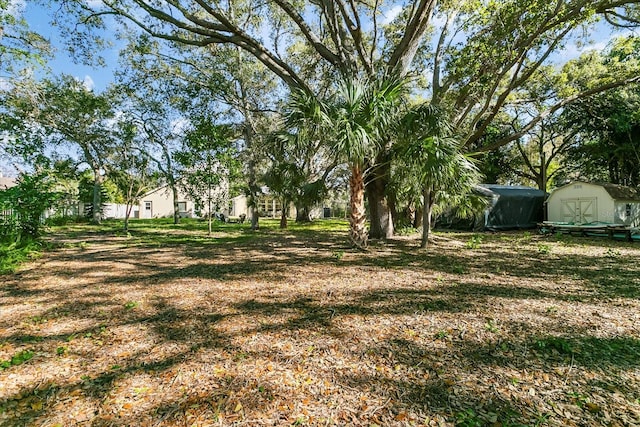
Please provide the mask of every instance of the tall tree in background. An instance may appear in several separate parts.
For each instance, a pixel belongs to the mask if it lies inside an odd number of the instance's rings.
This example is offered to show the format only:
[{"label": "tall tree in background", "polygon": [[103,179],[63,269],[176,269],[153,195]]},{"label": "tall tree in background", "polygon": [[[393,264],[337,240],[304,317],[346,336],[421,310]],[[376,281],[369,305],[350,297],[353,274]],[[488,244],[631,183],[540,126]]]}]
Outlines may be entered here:
[{"label": "tall tree in background", "polygon": [[[519,138],[518,134],[510,135],[487,146],[481,146],[483,134],[496,116],[510,107],[512,93],[520,87],[568,41],[604,17],[609,24],[634,26],[638,23],[638,1],[604,0],[569,0],[524,2],[516,0],[498,2],[418,0],[407,2],[390,22],[382,22],[380,15],[399,5],[380,2],[361,2],[327,1],[294,3],[284,0],[277,0],[256,4],[245,0],[224,3],[175,1],[162,3],[140,0],[93,3],[76,0],[67,0],[62,3],[82,15],[83,22],[100,26],[102,13],[118,17],[156,38],[198,47],[209,46],[212,58],[218,54],[217,45],[231,45],[255,58],[290,87],[321,96],[320,86],[307,66],[296,60],[292,46],[303,46],[307,52],[312,52],[329,76],[349,79],[415,72],[431,75],[430,90],[433,104],[448,114],[465,150],[471,151],[495,149]],[[605,88],[620,86],[639,79],[637,74],[621,73],[601,86],[554,100],[545,111],[525,124],[519,132],[526,132],[546,116]],[[375,207],[371,218],[372,230],[383,238],[393,230],[384,185],[373,185],[368,192],[369,205]],[[390,169],[383,167],[389,146],[389,142],[382,147],[372,164],[377,178],[370,183],[385,182]],[[261,41],[266,30],[276,42],[268,45]]]},{"label": "tall tree in background", "polygon": [[[140,36],[133,34],[132,39],[122,56],[124,61],[131,70],[128,77],[147,85],[151,79],[157,91],[164,91],[169,104],[174,105],[185,118],[207,111],[213,112],[236,124],[241,131],[239,142],[240,155],[245,166],[243,192],[247,195],[252,229],[259,228],[256,199],[261,192],[258,180],[265,155],[263,148],[263,136],[272,131],[273,116],[278,98],[275,76],[252,56],[233,45],[210,46],[201,48],[187,47],[178,43],[163,45],[157,40],[147,35]],[[253,20],[249,20],[242,25],[249,26]],[[240,189],[233,188],[234,193]],[[212,61],[212,51],[215,55]]]},{"label": "tall tree in background", "polygon": [[[640,186],[640,85],[637,84],[599,94],[586,101],[576,102],[564,111],[567,132],[576,132],[580,143],[570,149],[570,159],[577,168],[577,174],[591,180],[607,181],[623,185]],[[634,36],[615,40],[607,51],[602,54],[595,52],[574,63],[576,79],[574,84],[580,87],[588,87],[592,85],[593,75],[597,70],[621,67],[628,67],[638,71],[640,60],[640,37]]]},{"label": "tall tree in background", "polygon": [[606,181],[617,184],[640,187],[640,92],[637,87],[620,90],[600,96],[587,103],[581,103],[574,106],[568,114],[572,119],[572,126],[579,131],[580,144],[572,147],[569,153],[569,160],[574,166],[579,177],[594,181]]},{"label": "tall tree in background", "polygon": [[127,68],[126,62],[118,76],[117,96],[112,99],[117,102],[117,108],[125,114],[135,128],[136,134],[136,148],[141,156],[154,166],[161,176],[163,184],[167,185],[171,192],[173,207],[173,219],[175,224],[180,223],[179,198],[179,183],[181,168],[174,158],[174,153],[179,150],[184,134],[187,121],[176,104],[175,93],[180,91],[180,87],[169,74],[159,78],[152,74],[148,75],[136,68]]},{"label": "tall tree in background", "polygon": [[638,83],[622,87],[616,87],[576,101],[565,108],[549,114],[525,131],[520,131],[531,119],[544,114],[549,105],[549,99],[577,94],[605,84],[617,74],[640,71],[640,44],[636,37],[622,37],[614,40],[602,51],[589,51],[559,69],[551,67],[542,67],[517,94],[519,102],[513,105],[508,117],[504,114],[501,120],[502,134],[520,134],[519,138],[494,152],[493,158],[499,162],[499,167],[510,175],[509,181],[532,183],[542,190],[547,191],[550,180],[557,176],[572,176],[584,179],[617,182],[633,182],[634,170],[638,157],[634,141],[635,116],[638,108]]},{"label": "tall tree in background", "polygon": [[135,118],[126,118],[120,117],[115,137],[118,141],[109,160],[109,177],[116,185],[124,199],[125,205],[124,231],[129,231],[129,221],[133,207],[148,190],[152,189],[157,180],[150,166],[150,159],[144,152],[144,147],[139,145]]},{"label": "tall tree in background", "polygon": [[225,208],[222,204],[227,202],[229,183],[239,167],[237,160],[237,151],[234,145],[235,137],[234,129],[228,125],[216,124],[210,117],[200,117],[193,120],[193,128],[187,132],[182,151],[176,153],[176,158],[184,168],[181,184],[197,205],[205,207],[208,220],[208,236],[212,234],[212,218],[215,211],[219,211]]},{"label": "tall tree in background", "polygon": [[44,155],[58,147],[67,147],[75,152],[77,158],[92,170],[94,184],[92,210],[92,220],[98,224],[101,220],[101,186],[104,179],[106,160],[113,147],[112,122],[114,115],[108,95],[94,93],[81,82],[70,76],[63,75],[57,78],[40,82],[13,86],[2,94],[5,109],[9,111],[13,125],[11,133],[28,142],[26,145],[16,144],[16,149],[25,153],[32,150]]}]

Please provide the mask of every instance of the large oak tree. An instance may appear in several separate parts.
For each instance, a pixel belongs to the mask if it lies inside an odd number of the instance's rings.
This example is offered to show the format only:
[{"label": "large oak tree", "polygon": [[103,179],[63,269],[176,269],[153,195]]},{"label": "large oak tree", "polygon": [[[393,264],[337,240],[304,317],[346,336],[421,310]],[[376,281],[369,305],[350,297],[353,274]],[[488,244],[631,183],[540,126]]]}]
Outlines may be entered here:
[{"label": "large oak tree", "polygon": [[[290,87],[317,94],[320,86],[308,71],[309,62],[324,68],[327,76],[340,76],[344,79],[415,73],[430,81],[425,89],[434,105],[449,115],[449,119],[467,152],[496,148],[516,139],[549,115],[571,103],[607,89],[637,81],[640,77],[621,73],[603,84],[557,100],[515,132],[484,147],[483,136],[493,119],[508,108],[514,97],[510,96],[579,33],[591,30],[598,21],[620,26],[635,26],[638,22],[638,0],[534,0],[525,2],[518,0],[417,0],[400,3],[377,0],[326,0],[302,1],[274,0],[258,3],[245,0],[227,1],[183,0],[104,0],[100,3],[75,0],[65,0],[60,10],[68,20],[68,11],[77,13],[81,21],[89,26],[100,26],[105,16],[115,16],[121,23],[131,24],[158,39],[199,47],[232,45],[256,58]],[[386,165],[391,144],[381,144],[376,157],[370,160],[372,175],[367,193],[371,212],[372,237],[387,237],[394,231],[385,192],[390,169]],[[313,54],[317,61],[300,61],[295,58],[301,50]],[[400,11],[395,17],[390,15],[391,10]],[[211,55],[216,55],[216,49],[209,49]]]}]

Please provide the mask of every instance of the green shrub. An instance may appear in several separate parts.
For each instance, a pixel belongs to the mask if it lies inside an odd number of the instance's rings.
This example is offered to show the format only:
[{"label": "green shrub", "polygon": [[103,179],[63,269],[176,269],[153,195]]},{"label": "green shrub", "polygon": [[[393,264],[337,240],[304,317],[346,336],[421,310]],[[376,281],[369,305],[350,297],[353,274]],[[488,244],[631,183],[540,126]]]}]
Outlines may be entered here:
[{"label": "green shrub", "polygon": [[14,273],[19,265],[31,259],[38,257],[43,246],[41,242],[33,239],[24,239],[19,241],[6,239],[0,241],[0,274]]},{"label": "green shrub", "polygon": [[10,238],[18,241],[22,239],[37,239],[41,234],[43,225],[42,216],[50,208],[59,197],[58,193],[53,190],[53,181],[47,174],[36,174],[32,175],[22,174],[18,178],[16,186],[5,190],[0,190],[0,210],[7,213],[3,215],[3,238]]}]

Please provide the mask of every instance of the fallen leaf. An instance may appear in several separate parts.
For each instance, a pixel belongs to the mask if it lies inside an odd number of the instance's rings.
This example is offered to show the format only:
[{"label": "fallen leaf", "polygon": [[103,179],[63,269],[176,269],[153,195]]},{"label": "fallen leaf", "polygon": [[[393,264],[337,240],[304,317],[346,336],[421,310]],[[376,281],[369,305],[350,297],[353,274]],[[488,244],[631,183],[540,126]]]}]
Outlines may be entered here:
[{"label": "fallen leaf", "polygon": [[601,411],[601,407],[599,405],[589,402],[588,402],[585,404],[589,412],[594,413],[600,412]]}]

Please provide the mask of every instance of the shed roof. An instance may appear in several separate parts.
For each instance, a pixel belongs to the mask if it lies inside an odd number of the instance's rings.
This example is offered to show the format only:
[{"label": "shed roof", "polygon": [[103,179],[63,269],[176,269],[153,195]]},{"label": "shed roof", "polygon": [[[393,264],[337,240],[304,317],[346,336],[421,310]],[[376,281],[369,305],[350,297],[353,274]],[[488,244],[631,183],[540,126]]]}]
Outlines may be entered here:
[{"label": "shed roof", "polygon": [[541,197],[545,197],[545,192],[535,188],[523,186],[514,186],[494,184],[481,184],[476,187],[476,191],[486,196],[491,196],[496,194],[502,196],[525,197],[530,197],[534,198]]},{"label": "shed roof", "polygon": [[611,183],[604,183],[580,181],[572,181],[572,182],[557,188],[552,192],[552,194],[559,190],[569,187],[575,184],[584,184],[602,187],[614,200],[635,201],[640,201],[640,189]]},{"label": "shed roof", "polygon": [[613,199],[622,200],[627,200],[640,201],[640,191],[632,187],[624,186],[615,184],[605,183],[601,183],[596,185],[601,185],[608,193]]}]

